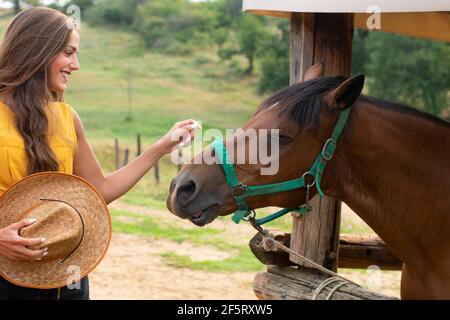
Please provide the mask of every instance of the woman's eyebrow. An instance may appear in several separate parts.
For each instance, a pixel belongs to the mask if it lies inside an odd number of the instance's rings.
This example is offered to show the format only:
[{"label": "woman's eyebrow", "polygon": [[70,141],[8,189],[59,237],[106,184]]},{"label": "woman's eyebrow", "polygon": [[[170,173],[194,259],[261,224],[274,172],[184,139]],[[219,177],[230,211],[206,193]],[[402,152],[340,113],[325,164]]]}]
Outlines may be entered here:
[{"label": "woman's eyebrow", "polygon": [[75,47],[71,45],[69,45],[67,46],[76,52],[78,52],[78,48]]}]

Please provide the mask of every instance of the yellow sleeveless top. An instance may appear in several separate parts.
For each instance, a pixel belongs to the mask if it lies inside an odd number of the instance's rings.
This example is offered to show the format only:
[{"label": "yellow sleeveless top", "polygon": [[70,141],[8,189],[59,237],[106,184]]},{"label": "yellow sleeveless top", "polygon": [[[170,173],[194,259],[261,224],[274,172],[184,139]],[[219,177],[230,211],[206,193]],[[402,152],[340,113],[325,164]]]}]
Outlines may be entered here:
[{"label": "yellow sleeveless top", "polygon": [[[27,157],[23,139],[16,127],[15,122],[14,113],[5,104],[0,101],[0,195],[2,195],[9,186],[28,175],[27,172]],[[72,108],[66,103],[56,102],[49,105],[46,110],[47,117],[49,121],[48,138],[50,147],[56,156],[59,164],[59,172],[72,174],[73,168],[73,160],[76,148],[77,138],[74,125]]]}]

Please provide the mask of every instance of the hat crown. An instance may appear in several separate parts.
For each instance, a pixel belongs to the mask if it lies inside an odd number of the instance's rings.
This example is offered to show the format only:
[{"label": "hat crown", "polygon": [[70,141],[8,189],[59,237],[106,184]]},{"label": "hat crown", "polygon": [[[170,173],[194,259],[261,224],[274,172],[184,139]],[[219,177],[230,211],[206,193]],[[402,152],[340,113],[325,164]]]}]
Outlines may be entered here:
[{"label": "hat crown", "polygon": [[80,243],[83,236],[84,228],[82,219],[79,213],[69,204],[61,201],[53,200],[41,200],[41,203],[27,211],[22,217],[28,219],[37,219],[37,221],[31,225],[21,229],[20,236],[27,238],[46,238],[47,240],[40,244],[28,247],[31,249],[37,249],[48,248],[48,255],[42,258],[45,260],[52,260],[59,259],[61,263],[77,248]]}]

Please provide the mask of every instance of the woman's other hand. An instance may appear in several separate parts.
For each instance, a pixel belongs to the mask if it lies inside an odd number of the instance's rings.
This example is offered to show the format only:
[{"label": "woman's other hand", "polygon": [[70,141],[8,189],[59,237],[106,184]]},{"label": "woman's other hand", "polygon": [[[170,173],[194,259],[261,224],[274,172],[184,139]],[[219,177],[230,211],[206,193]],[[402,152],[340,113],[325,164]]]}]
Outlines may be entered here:
[{"label": "woman's other hand", "polygon": [[20,229],[31,225],[37,220],[33,219],[24,219],[20,221],[0,230],[0,255],[3,255],[11,259],[18,260],[41,260],[43,256],[47,255],[47,248],[36,250],[29,249],[28,246],[39,245],[47,239],[41,238],[24,238],[19,235]]}]

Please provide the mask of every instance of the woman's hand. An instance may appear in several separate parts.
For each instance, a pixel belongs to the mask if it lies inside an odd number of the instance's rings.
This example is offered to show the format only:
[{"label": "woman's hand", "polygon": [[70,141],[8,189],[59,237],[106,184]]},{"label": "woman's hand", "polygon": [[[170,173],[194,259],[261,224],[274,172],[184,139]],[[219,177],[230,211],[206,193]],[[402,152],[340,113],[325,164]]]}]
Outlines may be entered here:
[{"label": "woman's hand", "polygon": [[47,248],[36,250],[32,250],[26,247],[28,246],[39,245],[47,239],[41,238],[26,238],[20,237],[19,232],[20,229],[29,226],[33,224],[37,220],[31,219],[24,219],[20,221],[0,230],[0,255],[3,255],[11,259],[18,260],[41,260],[43,256],[47,255]]},{"label": "woman's hand", "polygon": [[162,149],[163,154],[170,153],[173,149],[176,146],[183,142],[188,142],[193,140],[195,135],[195,129],[199,127],[198,123],[194,119],[190,119],[184,121],[178,122],[167,132],[165,136],[158,141],[158,143]]}]

